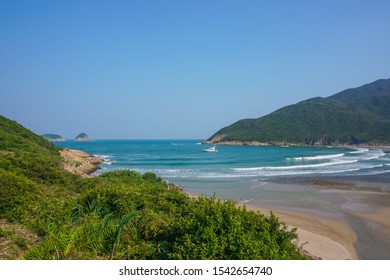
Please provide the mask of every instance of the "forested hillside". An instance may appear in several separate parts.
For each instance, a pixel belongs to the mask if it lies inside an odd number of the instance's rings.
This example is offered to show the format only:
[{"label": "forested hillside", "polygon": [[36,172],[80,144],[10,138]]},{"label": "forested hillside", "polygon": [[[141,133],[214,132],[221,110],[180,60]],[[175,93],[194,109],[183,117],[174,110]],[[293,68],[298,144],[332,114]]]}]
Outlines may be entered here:
[{"label": "forested hillside", "polygon": [[346,90],[327,98],[318,97],[306,100],[299,103],[282,108],[265,116],[255,119],[244,119],[237,122],[220,130],[208,139],[208,143],[243,143],[258,142],[265,144],[280,144],[284,143],[301,144],[318,144],[322,145],[341,144],[390,144],[390,79],[377,81],[354,89]]}]

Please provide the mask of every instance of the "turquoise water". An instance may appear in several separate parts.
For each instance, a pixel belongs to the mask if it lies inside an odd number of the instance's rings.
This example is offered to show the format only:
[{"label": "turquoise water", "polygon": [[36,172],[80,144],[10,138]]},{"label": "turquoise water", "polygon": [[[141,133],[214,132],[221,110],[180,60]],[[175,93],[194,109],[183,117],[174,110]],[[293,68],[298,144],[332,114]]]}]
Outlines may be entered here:
[{"label": "turquoise water", "polygon": [[[265,207],[311,213],[316,215],[343,220],[357,233],[356,248],[360,259],[390,259],[390,241],[383,232],[380,224],[358,217],[356,213],[369,213],[390,205],[390,154],[378,149],[352,149],[341,147],[283,147],[217,146],[218,153],[209,153],[202,150],[212,146],[200,144],[201,140],[98,140],[90,142],[59,141],[58,145],[68,148],[81,150],[104,158],[105,162],[96,174],[118,169],[131,169],[141,173],[153,172],[170,182],[178,184],[191,193],[218,197],[224,199],[231,199],[242,203]],[[307,184],[301,184],[299,180],[306,178],[314,178],[323,177],[337,181],[356,182],[354,186],[374,187],[374,192],[362,192],[344,189],[329,188]],[[277,179],[289,184],[274,183]],[[374,183],[379,179],[379,184]],[[363,182],[366,178],[368,183]]]},{"label": "turquoise water", "polygon": [[82,150],[95,155],[103,157],[105,161],[98,173],[119,169],[131,169],[141,173],[153,172],[166,180],[176,183],[183,183],[190,187],[204,183],[235,182],[248,182],[270,180],[270,179],[309,176],[353,176],[382,174],[390,172],[390,155],[379,149],[352,149],[341,147],[288,147],[270,146],[264,147],[242,146],[217,146],[218,152],[214,153],[205,152],[202,150],[211,146],[200,144],[201,140],[97,140],[90,142],[78,142],[70,141],[57,143],[63,147]]}]

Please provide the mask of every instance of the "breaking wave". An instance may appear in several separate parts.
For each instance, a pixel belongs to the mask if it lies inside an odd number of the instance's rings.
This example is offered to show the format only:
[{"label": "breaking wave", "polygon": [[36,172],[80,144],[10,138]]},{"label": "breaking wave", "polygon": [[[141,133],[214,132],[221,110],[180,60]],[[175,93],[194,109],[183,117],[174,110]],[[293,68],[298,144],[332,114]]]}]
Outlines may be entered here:
[{"label": "breaking wave", "polygon": [[[88,153],[95,154],[105,160],[100,172],[104,172],[119,169],[131,169],[141,173],[152,172],[163,178],[190,178],[196,180],[201,177],[207,180],[214,178],[221,180],[225,178],[243,178],[258,179],[282,176],[314,176],[324,174],[333,174],[350,176],[380,174],[390,172],[390,154],[376,148],[366,148],[328,147],[289,147],[288,149],[279,147],[251,147],[219,146],[220,153],[203,153],[200,140],[178,140],[114,141],[96,141],[82,144]],[[60,145],[70,148],[79,148],[77,143],[65,142]]]},{"label": "breaking wave", "polygon": [[298,157],[290,158],[285,158],[288,160],[318,160],[329,159],[341,157],[345,155],[344,153],[339,153],[341,154],[322,155],[314,156]]}]

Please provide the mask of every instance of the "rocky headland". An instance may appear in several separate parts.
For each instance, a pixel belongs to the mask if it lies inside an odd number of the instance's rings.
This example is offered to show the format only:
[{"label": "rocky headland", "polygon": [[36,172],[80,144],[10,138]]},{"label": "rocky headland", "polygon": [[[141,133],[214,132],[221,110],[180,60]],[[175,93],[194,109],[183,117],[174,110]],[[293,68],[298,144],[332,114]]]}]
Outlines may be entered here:
[{"label": "rocky headland", "polygon": [[63,168],[68,171],[85,177],[89,176],[91,174],[100,168],[100,164],[104,162],[104,159],[100,158],[84,152],[77,150],[65,149],[60,152],[63,159],[64,159],[64,163]]}]

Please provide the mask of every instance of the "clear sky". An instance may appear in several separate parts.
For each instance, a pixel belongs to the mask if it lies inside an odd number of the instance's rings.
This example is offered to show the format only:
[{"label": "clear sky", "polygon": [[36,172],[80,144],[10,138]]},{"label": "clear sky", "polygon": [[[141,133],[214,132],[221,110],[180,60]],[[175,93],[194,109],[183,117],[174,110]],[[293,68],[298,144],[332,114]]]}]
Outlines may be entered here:
[{"label": "clear sky", "polygon": [[78,1],[0,0],[0,114],[17,121],[38,134],[55,133],[72,140],[79,132],[85,132],[93,139],[205,139],[221,128],[243,118],[257,118],[282,107],[316,96],[329,96],[347,88],[356,87],[383,78],[390,78],[390,1],[368,0],[280,1],[252,0],[176,0]]}]

